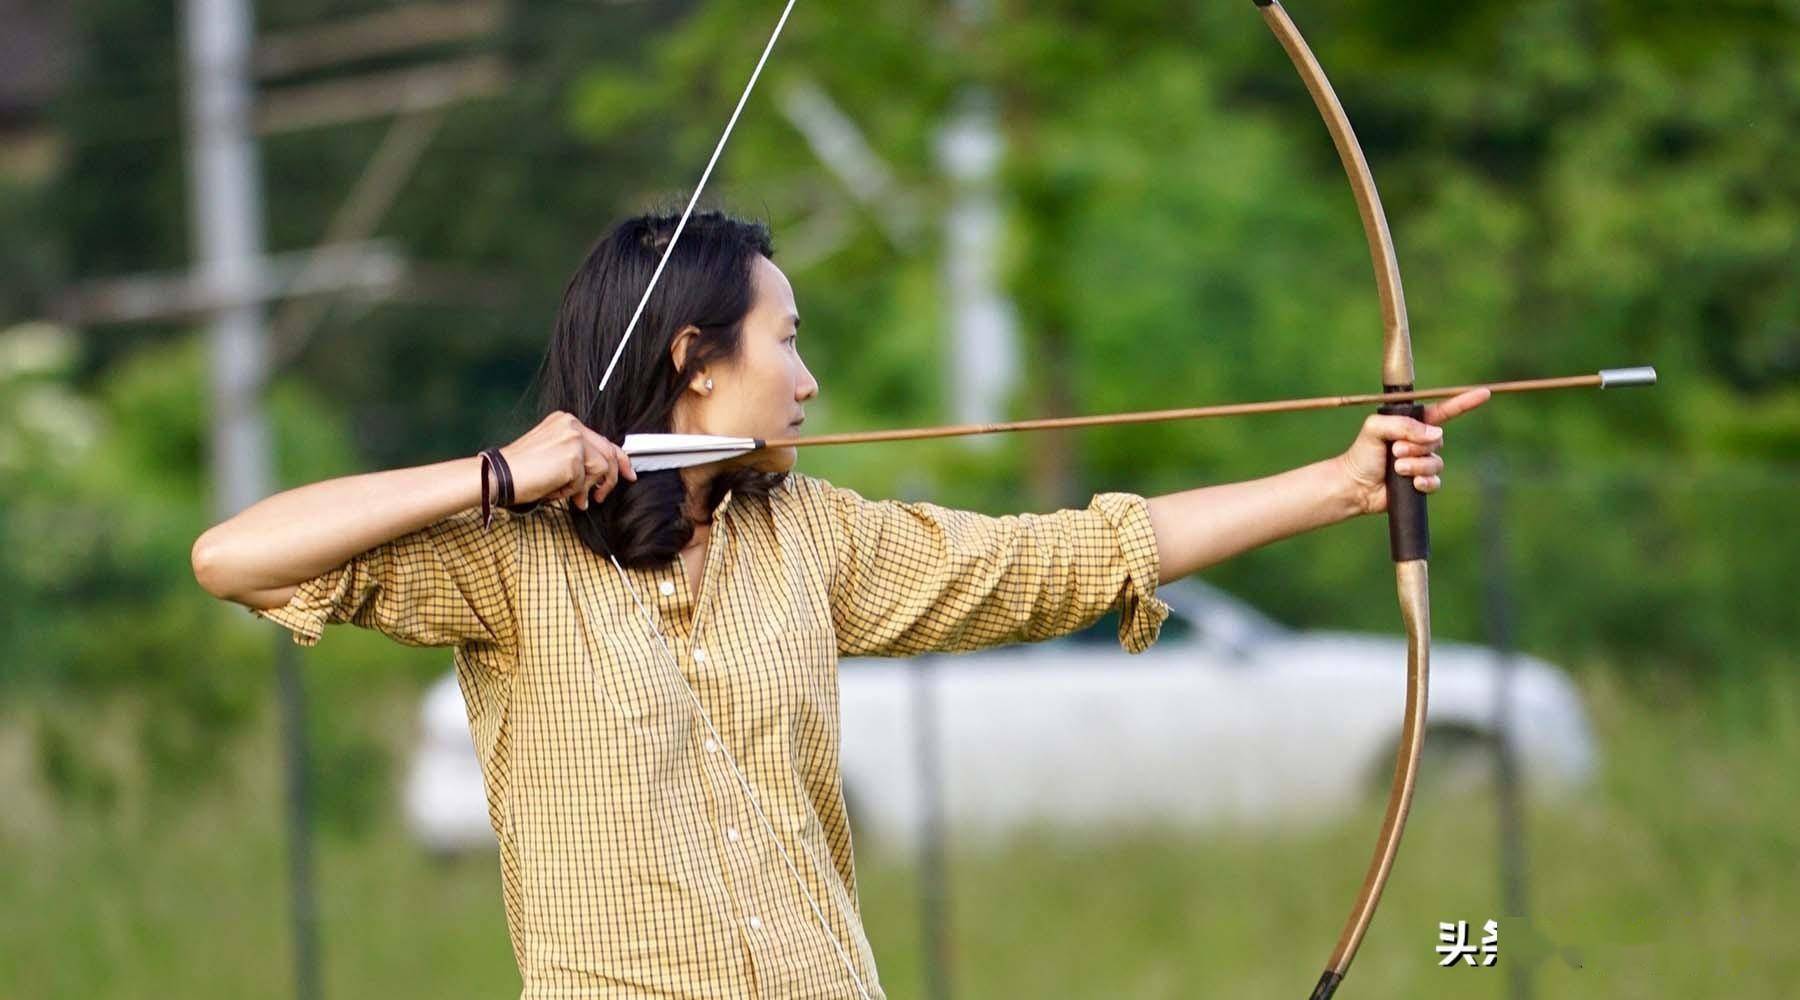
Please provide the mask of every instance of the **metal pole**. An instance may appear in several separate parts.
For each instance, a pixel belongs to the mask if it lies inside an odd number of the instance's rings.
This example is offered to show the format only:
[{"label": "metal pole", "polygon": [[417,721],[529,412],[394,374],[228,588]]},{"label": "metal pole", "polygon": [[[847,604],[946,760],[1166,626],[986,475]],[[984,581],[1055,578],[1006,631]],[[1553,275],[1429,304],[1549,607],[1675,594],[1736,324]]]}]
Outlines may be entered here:
[{"label": "metal pole", "polygon": [[187,60],[191,198],[197,272],[211,287],[225,292],[225,303],[214,311],[209,336],[213,417],[212,440],[217,512],[226,517],[265,497],[270,480],[268,432],[259,402],[266,366],[262,304],[254,295],[230,293],[256,287],[263,247],[256,141],[250,127],[252,96],[248,79],[252,26],[248,0],[186,0],[185,39]]},{"label": "metal pole", "polygon": [[[191,199],[197,274],[222,295],[209,329],[214,511],[223,520],[270,493],[271,442],[260,399],[267,369],[262,300],[249,291],[259,286],[263,239],[257,146],[252,126],[253,96],[250,81],[254,21],[248,0],[185,0],[183,30],[186,73]],[[291,644],[277,638],[276,664],[283,731],[296,998],[314,1000],[319,996],[318,949],[306,773],[303,682]]]},{"label": "metal pole", "polygon": [[925,993],[928,1000],[949,1000],[951,993],[949,973],[946,850],[946,835],[941,782],[940,738],[935,697],[935,656],[927,655],[914,658],[911,684],[915,759],[917,768],[922,820],[919,862],[921,896],[920,927]]},{"label": "metal pole", "polygon": [[[1004,236],[1004,215],[999,196],[999,175],[1004,153],[996,95],[977,82],[962,85],[954,114],[937,136],[937,156],[950,182],[951,197],[943,216],[944,261],[941,278],[950,339],[947,372],[953,411],[961,422],[990,422],[1002,414],[1017,375],[1019,351],[1013,307],[1001,285],[1000,261]],[[955,29],[969,36],[980,35],[993,20],[992,0],[952,0],[950,14]]]},{"label": "metal pole", "polygon": [[[1482,521],[1484,538],[1486,631],[1496,657],[1494,761],[1499,835],[1499,863],[1505,915],[1523,921],[1528,918],[1526,857],[1521,787],[1513,729],[1512,679],[1516,665],[1513,610],[1507,571],[1505,516],[1505,472],[1500,460],[1490,457],[1481,466]],[[1530,960],[1506,962],[1511,1000],[1530,1000],[1532,990]]]},{"label": "metal pole", "polygon": [[284,778],[289,850],[290,913],[294,958],[294,994],[297,1000],[317,1000],[321,996],[318,918],[314,873],[311,815],[309,745],[306,726],[307,704],[298,651],[285,634],[277,635],[276,663],[282,732]]}]

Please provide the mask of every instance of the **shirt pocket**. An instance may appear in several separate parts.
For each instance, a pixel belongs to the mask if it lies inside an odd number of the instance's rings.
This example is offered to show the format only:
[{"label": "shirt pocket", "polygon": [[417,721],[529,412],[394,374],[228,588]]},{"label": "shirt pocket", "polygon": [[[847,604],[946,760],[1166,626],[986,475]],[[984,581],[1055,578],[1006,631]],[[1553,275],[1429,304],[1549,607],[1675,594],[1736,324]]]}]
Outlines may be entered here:
[{"label": "shirt pocket", "polygon": [[779,671],[784,703],[791,709],[801,709],[827,701],[835,707],[837,696],[837,658],[835,633],[826,625],[807,624],[777,631],[760,638],[750,655],[774,663]]},{"label": "shirt pocket", "polygon": [[[828,776],[835,780],[839,755],[839,697],[835,635],[828,626],[813,624],[764,633],[740,654],[745,662],[740,697],[767,707],[753,715],[752,731],[743,735],[765,752],[773,752],[790,764],[795,775],[810,786]],[[768,696],[773,692],[779,695],[778,702]],[[817,789],[807,789],[809,798]]]},{"label": "shirt pocket", "polygon": [[673,649],[631,622],[621,633],[604,635],[588,631],[579,668],[587,674],[580,682],[592,693],[596,709],[606,721],[603,730],[610,742],[624,741],[634,753],[648,750],[656,759],[677,751],[702,723],[697,717],[683,677],[678,675]]}]

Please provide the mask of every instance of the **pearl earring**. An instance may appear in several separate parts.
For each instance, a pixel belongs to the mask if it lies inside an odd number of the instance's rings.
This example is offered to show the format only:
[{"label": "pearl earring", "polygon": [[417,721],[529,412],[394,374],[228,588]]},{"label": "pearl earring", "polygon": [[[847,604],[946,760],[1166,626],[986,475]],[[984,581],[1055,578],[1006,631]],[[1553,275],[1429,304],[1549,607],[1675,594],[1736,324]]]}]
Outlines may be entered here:
[{"label": "pearl earring", "polygon": [[707,391],[711,391],[714,385],[713,380],[708,377],[704,382],[704,387]]}]

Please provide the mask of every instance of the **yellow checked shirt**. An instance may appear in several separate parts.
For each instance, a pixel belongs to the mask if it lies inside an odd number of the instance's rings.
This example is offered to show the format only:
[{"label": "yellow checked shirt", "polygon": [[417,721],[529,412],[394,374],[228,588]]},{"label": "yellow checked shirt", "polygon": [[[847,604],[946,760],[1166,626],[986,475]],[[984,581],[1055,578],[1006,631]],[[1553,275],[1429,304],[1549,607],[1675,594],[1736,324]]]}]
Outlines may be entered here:
[{"label": "yellow checked shirt", "polygon": [[[1169,608],[1155,596],[1158,557],[1144,499],[1126,494],[1098,494],[1087,509],[996,518],[924,504],[873,500],[796,473],[765,501],[724,499],[715,515],[700,591],[691,594],[680,560],[625,573],[669,644],[665,651],[610,562],[582,547],[559,508],[498,517],[486,531],[472,509],[385,544],[303,585],[283,608],[255,612],[290,628],[301,645],[316,644],[326,623],[354,622],[409,644],[452,646],[500,851],[505,912],[526,1000],[558,998],[843,998],[860,996],[848,960],[871,997],[884,997],[860,914],[839,763],[838,658],[967,650],[1069,634],[1121,606],[1120,641],[1132,653],[1151,645]],[[696,696],[724,742],[718,746],[695,706]]]}]

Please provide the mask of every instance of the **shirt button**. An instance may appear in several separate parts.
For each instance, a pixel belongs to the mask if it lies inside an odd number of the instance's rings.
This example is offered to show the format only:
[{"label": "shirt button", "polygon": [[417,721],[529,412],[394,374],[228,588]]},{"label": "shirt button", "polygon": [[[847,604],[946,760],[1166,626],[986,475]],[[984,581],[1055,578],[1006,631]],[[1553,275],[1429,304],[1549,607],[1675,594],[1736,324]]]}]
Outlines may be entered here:
[{"label": "shirt button", "polygon": [[726,833],[728,840],[735,842],[740,841],[740,832],[735,826],[727,828]]},{"label": "shirt button", "polygon": [[704,743],[704,748],[707,753],[716,753],[719,748],[718,744],[715,739],[708,737]]},{"label": "shirt button", "polygon": [[663,581],[659,586],[660,593],[664,596],[669,596],[673,594],[675,590],[675,584],[671,581]]},{"label": "shirt button", "polygon": [[696,647],[693,652],[693,659],[697,662],[705,662],[707,657],[704,649]]},{"label": "shirt button", "polygon": [[747,922],[752,930],[761,930],[763,925],[762,919],[758,916],[751,916]]}]

